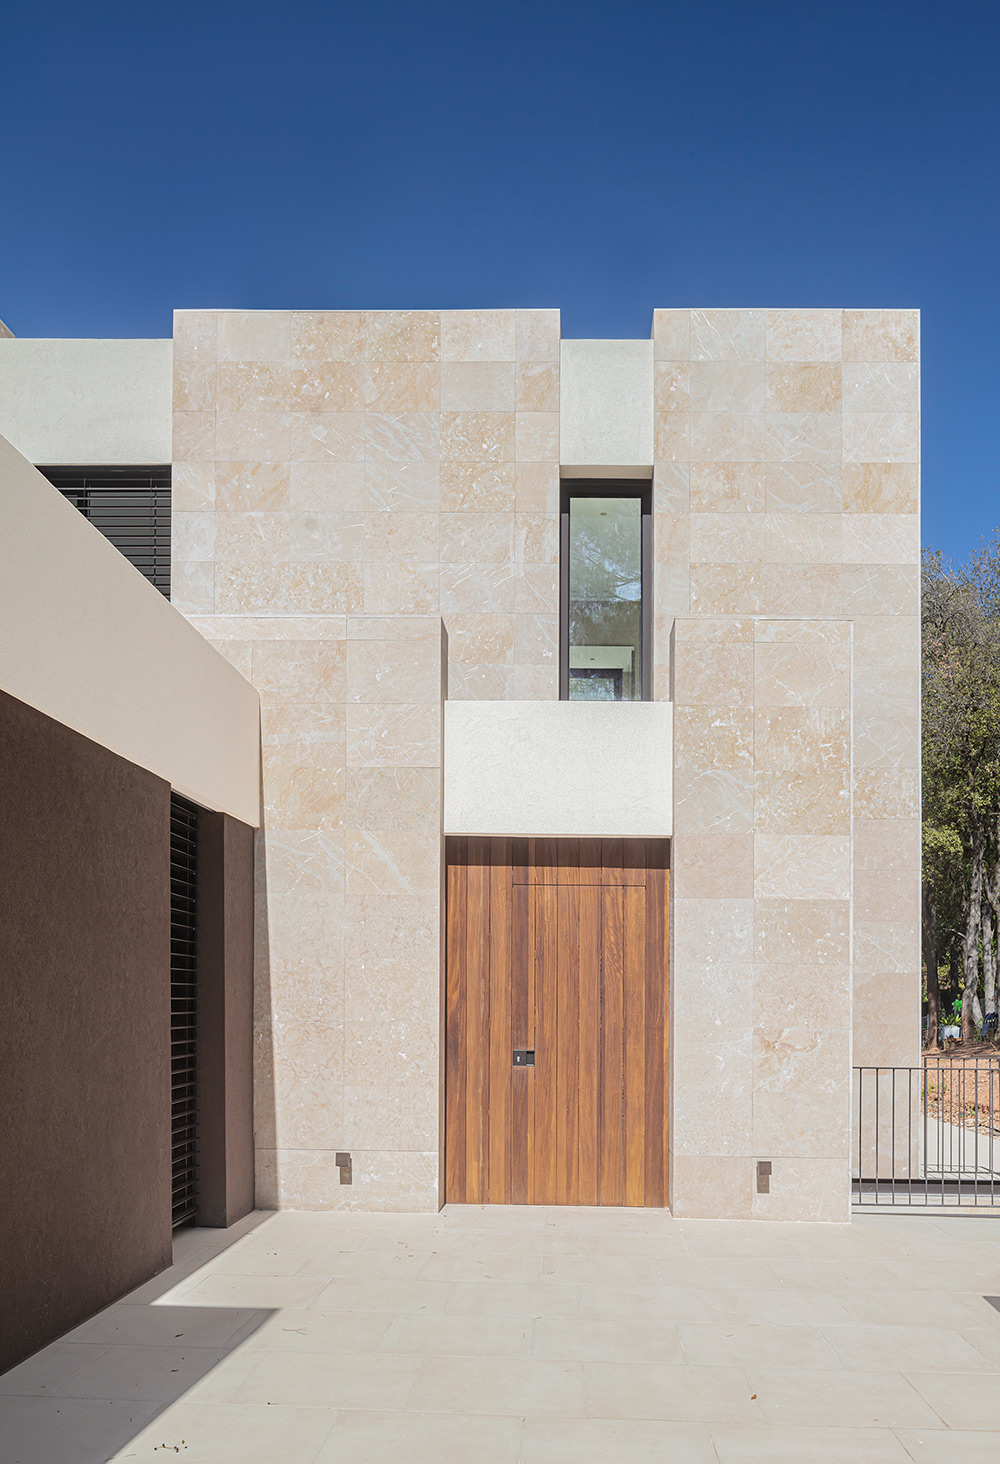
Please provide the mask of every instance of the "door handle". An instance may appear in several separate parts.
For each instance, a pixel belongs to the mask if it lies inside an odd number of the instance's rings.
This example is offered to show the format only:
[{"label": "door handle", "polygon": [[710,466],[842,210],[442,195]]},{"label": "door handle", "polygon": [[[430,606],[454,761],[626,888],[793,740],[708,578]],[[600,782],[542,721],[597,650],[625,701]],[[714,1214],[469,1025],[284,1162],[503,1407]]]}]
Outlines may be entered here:
[{"label": "door handle", "polygon": [[535,1064],[535,1053],[534,1049],[515,1049],[513,1052],[513,1066],[528,1066],[533,1067]]}]

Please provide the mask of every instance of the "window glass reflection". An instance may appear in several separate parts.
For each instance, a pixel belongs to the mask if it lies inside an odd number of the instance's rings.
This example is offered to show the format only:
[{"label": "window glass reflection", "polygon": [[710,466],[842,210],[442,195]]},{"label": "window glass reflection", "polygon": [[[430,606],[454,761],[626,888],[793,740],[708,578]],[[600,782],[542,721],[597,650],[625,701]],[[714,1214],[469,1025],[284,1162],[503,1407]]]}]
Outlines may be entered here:
[{"label": "window glass reflection", "polygon": [[592,700],[640,700],[642,695],[641,638],[642,602],[642,505],[640,497],[569,497],[569,698]]}]

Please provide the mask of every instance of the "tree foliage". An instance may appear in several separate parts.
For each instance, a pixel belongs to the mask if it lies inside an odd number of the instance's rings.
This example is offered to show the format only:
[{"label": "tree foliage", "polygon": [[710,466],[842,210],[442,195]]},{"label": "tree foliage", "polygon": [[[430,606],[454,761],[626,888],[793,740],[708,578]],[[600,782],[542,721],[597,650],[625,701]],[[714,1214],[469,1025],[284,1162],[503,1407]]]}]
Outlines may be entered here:
[{"label": "tree foliage", "polygon": [[963,1040],[973,1040],[984,1015],[996,1012],[996,939],[1000,925],[1000,532],[963,567],[955,570],[936,551],[925,552],[922,579],[923,843],[923,936],[924,966],[932,1033],[936,1034],[941,1008],[941,976],[952,999],[960,999]]}]

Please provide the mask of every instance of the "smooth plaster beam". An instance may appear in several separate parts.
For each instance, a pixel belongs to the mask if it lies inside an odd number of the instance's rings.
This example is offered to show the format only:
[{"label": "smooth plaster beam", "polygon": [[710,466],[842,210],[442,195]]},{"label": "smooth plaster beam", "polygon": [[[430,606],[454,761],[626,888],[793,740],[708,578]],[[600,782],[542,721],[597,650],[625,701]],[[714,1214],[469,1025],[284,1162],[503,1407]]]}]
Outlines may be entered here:
[{"label": "smooth plaster beam", "polygon": [[174,788],[210,810],[229,813],[244,823],[258,826],[260,794],[259,699],[256,691],[123,556],[53,486],[4,439],[0,440],[0,689],[169,782]]},{"label": "smooth plaster beam", "polygon": [[560,460],[562,476],[651,476],[653,461],[653,399],[654,361],[652,340],[563,340],[561,344],[560,389]]},{"label": "smooth plaster beam", "polygon": [[444,833],[563,837],[662,837],[672,833],[672,704],[547,701],[454,701],[445,703]]},{"label": "smooth plaster beam", "polygon": [[0,432],[32,463],[48,465],[150,465],[171,463],[172,403],[172,341],[168,339],[56,339],[0,338]]}]

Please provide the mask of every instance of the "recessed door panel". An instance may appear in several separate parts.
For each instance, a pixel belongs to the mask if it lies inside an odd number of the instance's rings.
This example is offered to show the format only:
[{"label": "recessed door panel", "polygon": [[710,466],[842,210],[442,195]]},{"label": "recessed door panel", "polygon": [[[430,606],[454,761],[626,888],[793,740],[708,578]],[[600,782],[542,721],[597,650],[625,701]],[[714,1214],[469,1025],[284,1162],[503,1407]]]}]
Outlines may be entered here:
[{"label": "recessed door panel", "polygon": [[448,840],[446,1112],[446,1196],[451,1200],[473,1203],[664,1205],[666,1196],[667,907],[668,847],[664,840],[528,840],[457,838]]}]

